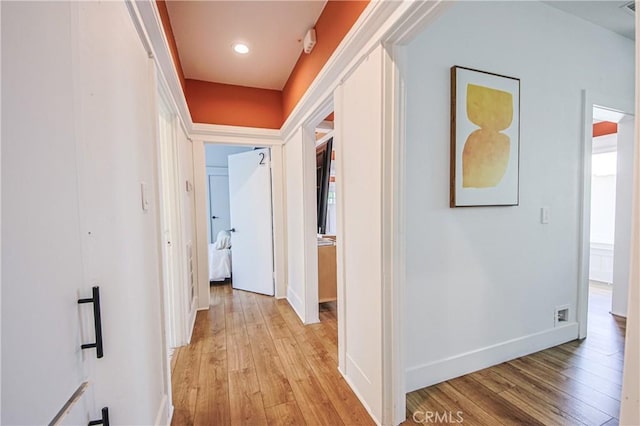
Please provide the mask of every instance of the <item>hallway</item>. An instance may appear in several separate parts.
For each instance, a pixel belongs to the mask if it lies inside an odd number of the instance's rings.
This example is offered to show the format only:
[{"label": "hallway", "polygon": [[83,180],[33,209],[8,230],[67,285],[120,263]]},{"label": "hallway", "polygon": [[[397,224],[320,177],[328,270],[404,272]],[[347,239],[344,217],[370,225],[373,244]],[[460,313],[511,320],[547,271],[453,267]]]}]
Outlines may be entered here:
[{"label": "hallway", "polygon": [[625,319],[608,314],[611,304],[611,286],[592,283],[589,290],[589,312],[588,339],[574,341],[439,384],[407,394],[407,424],[425,423],[434,424],[449,424],[434,421],[428,422],[423,421],[426,415],[446,414],[456,421],[459,410],[465,424],[493,426],[511,424],[544,425],[570,425],[579,424],[617,426],[620,407],[625,331]]},{"label": "hallway", "polygon": [[247,292],[233,290],[229,284],[211,286],[211,305],[209,310],[198,312],[191,344],[177,349],[172,359],[172,381],[174,412],[172,425],[342,425],[373,424],[367,412],[337,370],[337,326],[334,307],[326,304],[321,305],[320,315],[321,323],[304,326],[286,301]]}]

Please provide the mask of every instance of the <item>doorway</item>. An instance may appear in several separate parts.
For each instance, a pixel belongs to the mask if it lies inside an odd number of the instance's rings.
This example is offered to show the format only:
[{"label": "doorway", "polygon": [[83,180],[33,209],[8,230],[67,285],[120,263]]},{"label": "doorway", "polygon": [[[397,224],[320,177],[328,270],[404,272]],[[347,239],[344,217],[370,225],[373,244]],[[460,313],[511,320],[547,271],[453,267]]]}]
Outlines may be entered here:
[{"label": "doorway", "polygon": [[316,202],[317,238],[318,288],[319,318],[320,322],[327,321],[337,327],[337,273],[336,256],[337,234],[336,185],[335,152],[333,148],[334,133],[333,128],[333,112],[315,128],[316,142]]},{"label": "doorway", "polygon": [[273,296],[275,292],[274,272],[273,217],[272,186],[270,152],[269,148],[211,144],[206,144],[205,149],[205,163],[207,178],[208,255],[209,285],[216,283],[231,283],[233,288]]},{"label": "doorway", "polygon": [[629,281],[630,249],[633,171],[634,131],[634,117],[619,110],[595,104],[585,106],[591,114],[591,120],[584,121],[591,124],[589,133],[592,137],[587,144],[585,152],[585,198],[584,205],[588,226],[583,226],[583,256],[588,258],[588,269],[583,266],[584,277],[581,283],[581,295],[579,303],[585,305],[581,309],[585,317],[581,318],[580,338],[587,337],[587,329],[592,330],[595,336],[599,336],[605,329],[611,334],[612,327],[608,324],[616,324],[626,318]]}]

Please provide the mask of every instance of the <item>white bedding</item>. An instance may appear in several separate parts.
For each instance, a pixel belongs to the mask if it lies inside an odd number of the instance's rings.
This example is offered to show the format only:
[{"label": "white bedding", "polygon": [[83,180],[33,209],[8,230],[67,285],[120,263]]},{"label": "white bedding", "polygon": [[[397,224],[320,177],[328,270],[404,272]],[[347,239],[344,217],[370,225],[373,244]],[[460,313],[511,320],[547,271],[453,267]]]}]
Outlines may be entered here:
[{"label": "white bedding", "polygon": [[227,248],[221,249],[216,249],[214,244],[209,244],[209,281],[223,281],[227,278],[231,278],[231,249]]}]

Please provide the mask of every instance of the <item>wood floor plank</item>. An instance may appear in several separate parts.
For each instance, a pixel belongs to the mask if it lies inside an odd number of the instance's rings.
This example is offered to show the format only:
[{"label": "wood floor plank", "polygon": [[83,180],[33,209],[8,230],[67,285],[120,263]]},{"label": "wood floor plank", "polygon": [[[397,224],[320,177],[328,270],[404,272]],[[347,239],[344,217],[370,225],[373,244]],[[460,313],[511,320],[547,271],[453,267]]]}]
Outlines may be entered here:
[{"label": "wood floor plank", "polygon": [[179,424],[192,424],[192,420],[195,414],[196,403],[198,388],[198,379],[201,353],[200,349],[200,345],[195,343],[192,351],[182,351],[179,361],[176,366],[175,371],[172,377],[173,401],[178,419],[181,419]]},{"label": "wood floor plank", "polygon": [[285,373],[284,368],[279,356],[268,331],[264,324],[252,324],[247,326],[253,357],[255,368],[257,373],[263,400],[264,407],[266,408],[287,403],[294,400],[293,392]]},{"label": "wood floor plank", "polygon": [[317,324],[313,324],[309,326],[325,349],[336,365],[338,362],[338,350],[337,333],[331,327],[326,324],[321,322]]},{"label": "wood floor plank", "polygon": [[295,401],[291,401],[282,404],[269,407],[265,409],[268,424],[275,426],[302,426],[307,425],[300,409]]},{"label": "wood floor plank", "polygon": [[274,341],[275,345],[282,361],[287,367],[286,372],[297,402],[300,407],[306,407],[303,411],[303,416],[308,424],[334,424],[339,425],[344,424],[340,417],[321,386],[317,378],[314,374],[297,342],[294,338],[285,338]]},{"label": "wood floor plank", "polygon": [[566,389],[581,389],[590,388],[593,392],[597,392],[619,400],[621,392],[621,387],[588,371],[576,368],[560,369],[551,364],[541,363],[530,357],[524,357],[513,361],[511,363],[522,370],[532,373],[559,388]]},{"label": "wood floor plank", "polygon": [[439,403],[442,408],[446,410],[445,412],[452,413],[458,419],[458,413],[465,423],[481,426],[493,426],[500,423],[500,421],[464,395],[448,383],[445,382],[431,388],[429,391],[434,400]]},{"label": "wood floor plank", "polygon": [[227,425],[231,423],[227,368],[226,350],[218,350],[220,351],[203,353],[201,357],[201,362],[199,372],[199,391],[197,397],[194,418],[194,425]]},{"label": "wood floor plank", "polygon": [[[442,426],[451,424],[449,422],[437,421],[432,414],[435,413],[443,413],[447,411],[447,408],[443,407],[439,402],[434,399],[430,388],[418,390],[407,395],[407,420],[401,425],[414,425],[419,424],[440,425]],[[427,422],[427,414],[430,418]],[[499,425],[497,422],[495,425]]]},{"label": "wood floor plank", "polygon": [[578,366],[584,366],[590,369],[595,367],[602,368],[622,373],[624,364],[622,361],[606,356],[589,352],[578,354],[564,349],[562,345],[557,347],[551,348],[546,351],[549,355],[553,356]]},{"label": "wood floor plank", "polygon": [[511,382],[516,386],[507,392],[505,392],[505,396],[512,395],[519,399],[525,404],[530,406],[540,413],[539,419],[545,419],[545,424],[579,424],[598,425],[609,419],[607,415],[542,381],[538,380],[535,376],[527,374],[515,367],[510,363],[505,363],[497,366],[493,371]]},{"label": "wood floor plank", "polygon": [[531,425],[543,425],[543,423],[528,414],[519,408],[508,403],[504,400],[500,398],[496,398],[494,393],[489,389],[473,378],[467,376],[463,376],[447,382],[461,393],[465,395],[477,405],[497,419],[501,423],[507,425],[520,425],[524,424]]},{"label": "wood floor plank", "polygon": [[231,425],[267,425],[265,410],[263,404],[256,372],[254,368],[246,368],[228,372],[229,390],[230,412]]},{"label": "wood floor plank", "polygon": [[586,364],[582,362],[575,361],[570,357],[566,357],[562,358],[550,351],[543,351],[530,355],[528,358],[532,359],[541,363],[551,365],[563,371],[571,369],[576,369],[584,371],[621,386],[622,384],[622,372],[611,369],[604,366],[595,365],[591,363]]},{"label": "wood floor plank", "polygon": [[352,390],[338,371],[333,361],[328,354],[317,354],[306,358],[311,367],[317,379],[329,400],[342,420],[347,425],[375,425],[362,404],[354,394]]}]

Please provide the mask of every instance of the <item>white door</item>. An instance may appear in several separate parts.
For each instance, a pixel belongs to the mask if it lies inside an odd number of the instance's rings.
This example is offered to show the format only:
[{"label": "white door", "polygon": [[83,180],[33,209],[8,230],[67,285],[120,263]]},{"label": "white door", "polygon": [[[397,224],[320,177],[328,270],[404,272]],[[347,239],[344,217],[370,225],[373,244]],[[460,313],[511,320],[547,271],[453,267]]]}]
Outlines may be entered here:
[{"label": "white door", "polygon": [[[48,424],[85,379],[83,358],[95,356],[95,350],[81,351],[80,344],[91,343],[81,331],[80,320],[91,314],[77,304],[77,299],[89,296],[91,290],[82,277],[82,246],[79,228],[78,193],[75,145],[73,137],[74,124],[71,62],[60,58],[68,58],[71,41],[69,27],[73,24],[70,4],[59,2],[36,3],[22,2],[9,2],[2,4],[2,180],[2,406],[0,424],[15,425]],[[25,127],[35,139],[27,143],[24,136]],[[71,413],[74,422],[79,420],[78,409]],[[48,70],[35,79],[34,70]],[[25,55],[27,50],[38,54]]]},{"label": "white door", "polygon": [[77,125],[77,151],[81,235],[83,246],[84,282],[99,285],[101,294],[104,358],[96,359],[93,351],[85,353],[90,367],[90,377],[95,403],[94,418],[103,406],[108,406],[112,424],[153,424],[156,418],[163,418],[162,403],[167,388],[165,348],[163,340],[161,301],[162,278],[159,246],[162,240],[158,199],[157,164],[157,116],[153,113],[156,103],[153,63],[141,43],[124,2],[71,2],[77,9],[77,28],[73,31],[75,47],[72,58],[75,65],[73,78],[76,100],[73,112]]},{"label": "white door", "polygon": [[231,240],[232,248],[232,280],[234,288],[269,295],[274,295],[273,268],[272,200],[271,191],[270,149],[259,149],[228,156],[230,208],[232,236]]},{"label": "white door", "polygon": [[209,175],[209,188],[210,218],[211,242],[215,242],[218,232],[222,230],[226,230],[230,229],[230,216],[229,193],[229,177],[224,175]]}]

